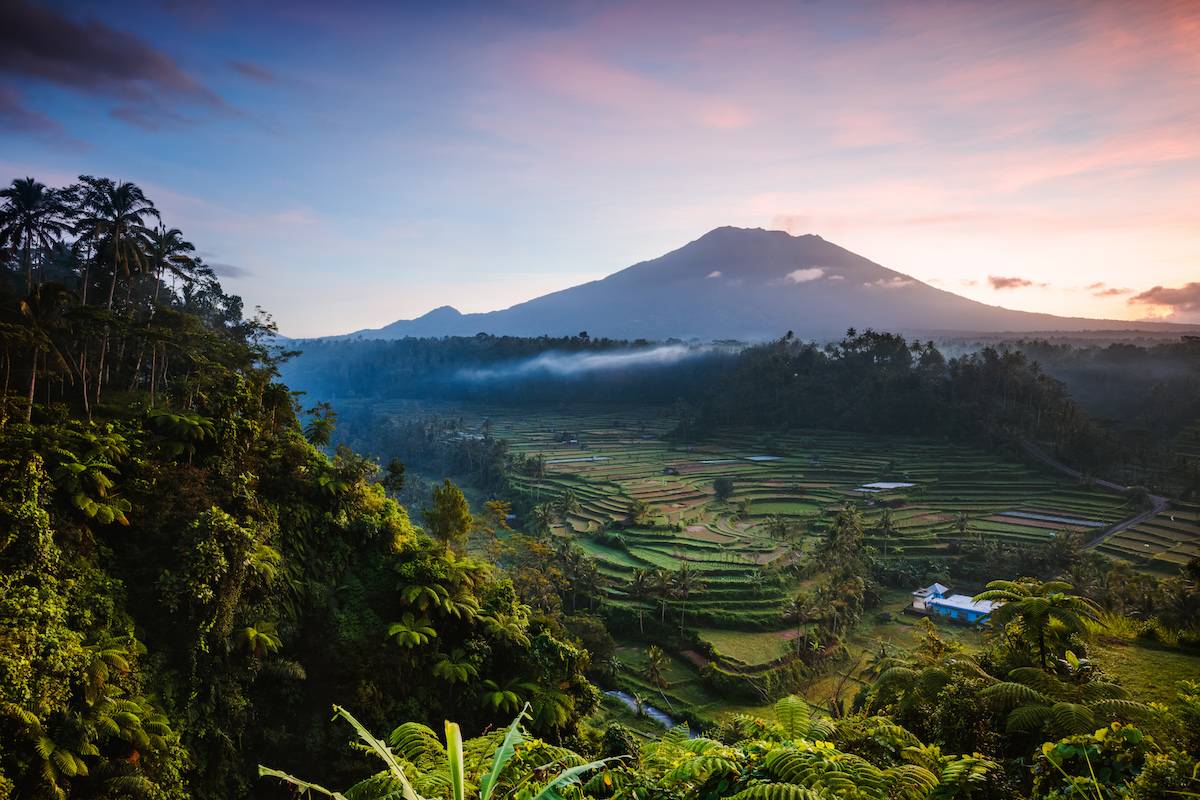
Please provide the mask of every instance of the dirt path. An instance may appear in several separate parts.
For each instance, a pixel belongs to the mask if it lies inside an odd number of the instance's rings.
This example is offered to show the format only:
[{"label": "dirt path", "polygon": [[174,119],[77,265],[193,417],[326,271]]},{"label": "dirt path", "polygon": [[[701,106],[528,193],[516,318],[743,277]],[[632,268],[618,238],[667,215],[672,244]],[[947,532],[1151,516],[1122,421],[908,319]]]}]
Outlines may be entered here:
[{"label": "dirt path", "polygon": [[[1168,502],[1166,498],[1155,495],[1148,495],[1152,507],[1101,530],[1083,545],[1087,549],[1096,547],[1115,534],[1140,524],[1156,516],[1167,508]],[[1081,472],[1055,459],[1033,443],[1022,441],[1022,447],[1036,459],[1058,471],[1079,480],[1083,480],[1084,476]],[[1103,479],[1093,478],[1092,482],[1096,485],[1116,493],[1124,494],[1131,488]]]}]

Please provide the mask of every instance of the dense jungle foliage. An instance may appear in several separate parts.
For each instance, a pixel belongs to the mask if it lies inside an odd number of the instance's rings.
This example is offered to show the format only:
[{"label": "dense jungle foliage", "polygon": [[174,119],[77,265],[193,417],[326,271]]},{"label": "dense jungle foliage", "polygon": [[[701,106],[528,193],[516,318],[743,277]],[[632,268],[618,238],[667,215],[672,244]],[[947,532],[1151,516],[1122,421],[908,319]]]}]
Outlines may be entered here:
[{"label": "dense jungle foliage", "polygon": [[[524,532],[510,531],[512,506],[501,496],[473,512],[457,485],[418,480],[397,460],[381,466],[333,442],[335,415],[328,404],[304,405],[279,379],[289,354],[274,345],[274,325],[261,311],[249,320],[178,230],[166,228],[150,200],[135,185],[87,176],[60,190],[23,178],[0,193],[0,305],[4,379],[0,421],[0,798],[225,798],[319,794],[348,798],[579,798],[787,800],[1118,797],[1142,799],[1196,795],[1200,738],[1200,684],[1184,680],[1171,706],[1136,697],[1091,658],[1098,637],[1115,634],[1114,614],[1147,616],[1134,635],[1188,646],[1200,609],[1195,563],[1176,578],[1137,578],[1068,550],[1019,564],[1065,571],[1079,585],[1033,578],[993,581],[981,597],[1004,601],[983,651],[968,652],[929,626],[911,653],[880,653],[858,695],[817,709],[794,697],[780,701],[772,721],[738,713],[691,738],[680,728],[648,741],[619,724],[595,725],[599,682],[617,669],[607,624],[647,640],[649,680],[686,631],[690,601],[709,589],[692,569],[635,573],[633,584],[616,586],[549,523],[572,512],[571,496],[519,509]],[[681,438],[712,424],[800,425],[806,411],[826,425],[913,430],[1045,439],[1083,462],[1093,430],[1059,385],[1021,356],[994,351],[948,361],[932,346],[869,331],[823,349],[786,338],[739,353],[676,362],[724,376],[676,408]],[[780,620],[814,622],[795,642],[806,670],[837,661],[844,638],[873,606],[889,566],[864,540],[864,522],[849,504],[819,523],[814,593],[780,610]],[[438,352],[502,350],[502,363],[554,349],[627,350],[580,336],[565,341],[505,342],[487,337],[405,345],[432,364]],[[501,495],[506,471],[521,468],[487,435],[457,440],[452,451],[473,478],[492,476]],[[658,613],[622,619],[603,608],[613,592],[655,601]],[[960,555],[1017,563],[981,545]],[[430,460],[448,457],[430,443]]]},{"label": "dense jungle foliage", "polygon": [[402,472],[388,472],[346,450],[326,455],[332,420],[317,410],[302,427],[297,398],[276,380],[280,355],[264,343],[273,330],[265,316],[244,321],[239,298],[227,295],[179,231],[163,227],[151,202],[133,185],[84,176],[77,185],[54,191],[31,180],[16,180],[2,197],[4,394],[0,426],[0,797],[239,797],[251,792],[259,759],[298,769],[316,764],[329,780],[353,772],[360,760],[325,723],[332,702],[352,703],[372,726],[409,718],[432,722],[451,715],[476,728],[507,720],[522,702],[532,703],[532,729],[555,740],[574,740],[579,719],[594,707],[598,693],[583,675],[589,655],[569,642],[560,615],[533,613],[501,571],[466,555],[461,543],[472,521],[461,493],[451,485],[429,498],[423,531],[385,491],[402,483]]}]

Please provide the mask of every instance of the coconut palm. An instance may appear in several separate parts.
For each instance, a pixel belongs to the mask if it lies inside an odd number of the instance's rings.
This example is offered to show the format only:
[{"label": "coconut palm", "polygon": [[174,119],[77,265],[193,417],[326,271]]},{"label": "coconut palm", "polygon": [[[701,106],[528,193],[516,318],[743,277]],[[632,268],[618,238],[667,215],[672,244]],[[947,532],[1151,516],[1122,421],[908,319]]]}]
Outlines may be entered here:
[{"label": "coconut palm", "polygon": [[636,568],[626,589],[626,595],[638,605],[639,632],[644,634],[644,610],[641,606],[642,603],[652,598],[654,590],[654,578],[652,572],[645,568]]},{"label": "coconut palm", "polygon": [[890,541],[895,535],[897,531],[894,523],[893,514],[891,508],[885,507],[882,511],[876,531],[883,544],[883,554],[886,559],[888,552],[888,546]]},{"label": "coconut palm", "polygon": [[684,562],[671,576],[671,585],[675,596],[681,600],[680,613],[680,630],[682,631],[684,627],[686,608],[691,595],[704,591],[706,587],[698,571],[691,567],[688,563]]},{"label": "coconut palm", "polygon": [[26,275],[26,291],[32,293],[34,285],[33,272],[33,249],[49,250],[53,242],[70,229],[69,221],[70,209],[63,192],[51,189],[32,178],[28,177],[23,179],[14,179],[8,187],[0,191],[4,204],[0,209],[0,247],[9,247],[21,254],[21,262]]},{"label": "coconut palm", "polygon": [[[18,301],[17,334],[31,349],[29,380],[25,419],[27,423],[31,421],[37,381],[39,356],[42,360],[43,372],[49,372],[49,360],[51,356],[60,372],[71,373],[78,367],[70,356],[60,335],[64,324],[64,316],[72,302],[74,295],[59,283],[44,283],[36,286],[30,294]],[[85,410],[90,418],[90,409],[84,397]]]},{"label": "coconut palm", "polygon": [[664,688],[668,685],[664,675],[664,670],[669,664],[669,658],[664,650],[657,645],[650,645],[646,650],[647,662],[642,671],[644,677],[651,683],[660,688]]},{"label": "coconut palm", "polygon": [[961,511],[956,514],[953,525],[958,537],[961,539],[973,538],[978,541],[982,541],[982,531],[974,526],[970,517],[965,511]]},{"label": "coconut palm", "polygon": [[527,518],[527,523],[529,531],[532,535],[540,537],[548,535],[551,531],[555,516],[553,507],[547,503],[541,503],[534,506],[530,511]]},{"label": "coconut palm", "polygon": [[556,503],[556,509],[561,519],[565,522],[568,515],[579,512],[581,508],[580,503],[576,494],[573,490],[567,489],[558,499]]},{"label": "coconut palm", "polygon": [[1028,577],[1017,581],[994,581],[986,584],[986,590],[975,597],[975,601],[990,601],[1002,604],[990,613],[991,623],[1002,627],[1011,622],[1019,623],[1020,632],[1036,650],[1041,670],[1048,670],[1051,638],[1063,639],[1073,633],[1083,634],[1086,630],[1086,623],[1098,621],[1102,611],[1092,600],[1069,593],[1073,585],[1060,581],[1043,582]]},{"label": "coconut palm", "polygon": [[149,232],[146,237],[146,247],[149,266],[155,274],[155,288],[152,302],[157,303],[163,278],[166,272],[184,281],[191,280],[196,262],[190,254],[195,250],[194,245],[184,239],[181,231],[176,228],[167,229],[160,223],[157,227]]},{"label": "coconut palm", "polygon": [[[130,278],[134,269],[144,272],[148,261],[145,251],[145,239],[149,232],[145,224],[149,218],[158,219],[158,212],[139,187],[131,183],[91,178],[86,176],[82,178],[79,215],[76,231],[81,237],[106,246],[112,272],[105,308],[111,312],[119,274]],[[98,364],[95,401],[99,402],[109,345],[109,332],[107,328],[101,344]]]},{"label": "coconut palm", "polygon": [[137,185],[127,182],[117,183],[107,179],[90,179],[84,178],[81,195],[81,214],[76,229],[83,237],[105,242],[113,274],[105,307],[112,308],[117,280],[120,273],[129,278],[134,270],[143,271],[150,263],[145,247],[150,232],[145,225],[149,218],[159,219],[158,211]]},{"label": "coconut palm", "polygon": [[588,599],[589,612],[594,612],[597,602],[604,599],[607,582],[604,576],[598,569],[594,560],[588,559],[585,563],[586,567],[582,570],[578,580],[578,585]]},{"label": "coconut palm", "polygon": [[654,594],[657,595],[660,606],[660,622],[665,624],[665,612],[668,600],[671,596],[673,592],[672,574],[664,569],[655,569],[652,575],[652,585]]}]

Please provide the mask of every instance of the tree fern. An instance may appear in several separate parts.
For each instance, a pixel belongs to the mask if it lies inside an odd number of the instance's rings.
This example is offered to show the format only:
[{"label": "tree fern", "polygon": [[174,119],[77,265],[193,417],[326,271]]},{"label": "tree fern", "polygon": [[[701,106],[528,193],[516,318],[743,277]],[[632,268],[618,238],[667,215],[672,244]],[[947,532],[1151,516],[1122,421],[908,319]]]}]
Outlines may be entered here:
[{"label": "tree fern", "polygon": [[789,739],[800,739],[808,736],[811,711],[808,702],[792,694],[777,701],[774,707],[776,718],[783,730],[785,737]]},{"label": "tree fern", "polygon": [[821,790],[806,788],[792,784],[782,783],[769,783],[752,786],[732,796],[729,800],[830,800],[831,795]]}]

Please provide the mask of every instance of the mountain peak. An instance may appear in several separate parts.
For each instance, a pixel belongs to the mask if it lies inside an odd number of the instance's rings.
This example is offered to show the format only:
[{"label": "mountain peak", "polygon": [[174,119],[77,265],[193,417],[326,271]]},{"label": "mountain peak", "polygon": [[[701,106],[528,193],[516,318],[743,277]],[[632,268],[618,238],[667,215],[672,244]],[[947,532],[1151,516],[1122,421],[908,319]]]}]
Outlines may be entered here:
[{"label": "mountain peak", "polygon": [[822,237],[816,234],[809,233],[803,234],[794,234],[775,228],[729,226],[718,226],[700,237],[697,241],[705,240],[711,237],[751,237],[776,238],[785,237],[791,239],[810,239],[823,241]]},{"label": "mountain peak", "polygon": [[454,319],[463,316],[457,309],[449,305],[443,305],[433,309],[417,318],[423,320]]},{"label": "mountain peak", "polygon": [[441,306],[416,319],[399,321],[378,330],[358,333],[371,338],[490,334],[527,336],[571,335],[578,331],[619,338],[769,339],[791,329],[806,339],[837,338],[849,327],[921,334],[932,332],[1036,331],[1137,328],[1137,323],[1066,318],[1009,310],[977,302],[928,285],[909,275],[894,271],[813,234],[793,235],[784,231],[726,226],[715,229],[675,250],[597,280],[535,298],[503,310],[465,315],[450,306]]}]

